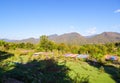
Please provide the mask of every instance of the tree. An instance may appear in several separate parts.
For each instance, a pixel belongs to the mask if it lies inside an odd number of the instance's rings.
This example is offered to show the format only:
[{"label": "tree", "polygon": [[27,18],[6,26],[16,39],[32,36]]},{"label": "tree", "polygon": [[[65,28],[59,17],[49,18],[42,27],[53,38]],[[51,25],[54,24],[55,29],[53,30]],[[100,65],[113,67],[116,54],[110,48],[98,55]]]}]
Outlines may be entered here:
[{"label": "tree", "polygon": [[25,43],[19,43],[18,46],[18,48],[25,48]]},{"label": "tree", "polygon": [[35,46],[31,43],[27,42],[25,45],[26,48],[29,49],[33,49],[34,47]]},{"label": "tree", "polygon": [[76,53],[76,55],[79,51],[79,46],[75,45],[71,45],[70,47],[69,45],[70,50],[72,53]]},{"label": "tree", "polygon": [[47,52],[49,50],[51,51],[56,48],[54,47],[56,46],[54,42],[49,40],[47,36],[45,35],[44,35],[40,37],[39,48],[39,49],[43,50]]},{"label": "tree", "polygon": [[115,49],[115,44],[111,43],[107,43],[109,44],[106,44],[108,54],[109,53],[114,53]]},{"label": "tree", "polygon": [[9,43],[9,49],[11,49],[15,50],[17,48],[17,44],[15,43],[11,43],[13,42]]},{"label": "tree", "polygon": [[78,53],[81,54],[83,54],[87,53],[87,48],[83,46],[80,46]]},{"label": "tree", "polygon": [[54,42],[50,41],[48,43],[48,49],[51,51],[53,51],[54,48],[55,50],[57,46]]},{"label": "tree", "polygon": [[63,43],[60,43],[57,48],[59,52],[60,51],[63,53],[69,51],[69,49],[67,45]]},{"label": "tree", "polygon": [[5,45],[4,43],[4,47],[7,51],[8,50],[10,46],[9,45],[7,42]]},{"label": "tree", "polygon": [[3,45],[7,43],[6,42],[2,40],[0,40],[0,46],[5,46]]}]

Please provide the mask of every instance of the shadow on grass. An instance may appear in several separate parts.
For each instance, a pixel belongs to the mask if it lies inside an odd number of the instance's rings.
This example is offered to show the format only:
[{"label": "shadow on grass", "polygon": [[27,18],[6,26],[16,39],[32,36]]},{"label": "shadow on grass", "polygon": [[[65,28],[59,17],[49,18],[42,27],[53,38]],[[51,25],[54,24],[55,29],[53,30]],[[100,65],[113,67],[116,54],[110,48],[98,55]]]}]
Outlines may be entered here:
[{"label": "shadow on grass", "polygon": [[[43,60],[39,61],[35,60],[27,63],[26,64],[16,63],[14,69],[13,69],[9,71],[4,73],[2,83],[72,83],[72,79],[67,75],[67,73],[69,69],[64,65],[58,65],[58,63],[53,59],[49,59],[47,60]],[[15,82],[15,81],[19,81],[20,82]]]},{"label": "shadow on grass", "polygon": [[2,76],[4,73],[3,64],[1,62],[4,60],[9,58],[13,56],[13,54],[3,51],[0,51],[0,82],[2,78]]},{"label": "shadow on grass", "polygon": [[110,75],[113,80],[117,83],[120,83],[120,77],[117,75],[120,75],[120,68],[114,67],[116,66],[108,65],[104,65],[104,64],[99,62],[95,62],[91,60],[87,60],[86,62],[90,65],[95,67],[99,69],[101,69],[103,66],[103,69],[102,70]]},{"label": "shadow on grass", "polygon": [[[69,75],[68,76],[68,71],[71,70],[67,67],[66,66],[64,62],[60,64],[61,63],[57,64],[59,63],[53,59],[47,59],[45,60],[39,60],[41,61],[35,60],[31,61],[26,63],[27,64],[13,62],[9,62],[5,64],[5,63],[2,64],[1,62],[0,66],[1,64],[0,69],[0,83],[88,83],[87,79],[85,78],[80,81],[82,82],[77,82],[77,79],[79,75],[78,76],[77,74],[75,79],[71,79]],[[14,55],[6,52],[0,51],[0,61],[2,61],[12,56]],[[5,69],[7,66],[11,68],[8,68],[12,70],[7,70]]]},{"label": "shadow on grass", "polygon": [[0,51],[0,63],[3,59],[4,60],[11,57],[12,56],[14,55],[12,54],[4,51]]}]

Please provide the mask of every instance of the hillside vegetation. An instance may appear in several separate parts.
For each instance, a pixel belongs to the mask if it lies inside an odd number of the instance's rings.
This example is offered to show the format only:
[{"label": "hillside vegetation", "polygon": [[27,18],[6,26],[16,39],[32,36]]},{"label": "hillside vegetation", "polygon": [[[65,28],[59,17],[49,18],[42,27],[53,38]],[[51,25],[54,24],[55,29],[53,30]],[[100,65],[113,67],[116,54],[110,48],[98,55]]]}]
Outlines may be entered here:
[{"label": "hillside vegetation", "polygon": [[[120,81],[120,42],[109,43],[103,44],[94,44],[76,45],[71,43],[69,46],[69,44],[61,43],[54,43],[56,42],[50,40],[47,36],[44,35],[40,37],[40,40],[38,44],[33,44],[29,42],[25,43],[20,43],[6,42],[2,40],[0,42],[0,82],[3,83],[119,83]],[[63,55],[67,54],[88,54],[90,57],[85,59],[73,57],[66,57]],[[106,60],[105,56],[107,55],[113,55],[119,58],[116,59],[118,60]],[[43,54],[38,54],[38,53],[42,53]]]}]

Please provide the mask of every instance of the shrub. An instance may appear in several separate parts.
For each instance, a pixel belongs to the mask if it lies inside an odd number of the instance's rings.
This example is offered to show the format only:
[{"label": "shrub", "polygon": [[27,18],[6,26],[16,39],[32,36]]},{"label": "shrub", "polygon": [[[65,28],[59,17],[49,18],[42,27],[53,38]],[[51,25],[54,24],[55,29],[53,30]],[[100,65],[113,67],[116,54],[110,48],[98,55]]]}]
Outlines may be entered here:
[{"label": "shrub", "polygon": [[102,65],[99,69],[99,70],[101,73],[105,71],[103,66]]}]

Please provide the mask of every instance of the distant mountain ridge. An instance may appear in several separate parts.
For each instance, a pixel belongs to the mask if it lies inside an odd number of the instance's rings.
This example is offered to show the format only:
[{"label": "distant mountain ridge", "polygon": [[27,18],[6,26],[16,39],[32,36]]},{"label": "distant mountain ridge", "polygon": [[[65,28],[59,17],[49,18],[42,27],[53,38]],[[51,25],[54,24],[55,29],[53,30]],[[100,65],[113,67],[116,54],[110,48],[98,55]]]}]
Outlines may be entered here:
[{"label": "distant mountain ridge", "polygon": [[105,43],[112,42],[116,42],[120,41],[120,33],[112,32],[104,32],[102,33],[97,35],[89,39],[89,42],[96,43]]},{"label": "distant mountain ridge", "polygon": [[[51,35],[48,36],[49,39],[57,43],[73,44],[75,45],[88,44],[94,43],[92,44],[97,43],[95,44],[100,43],[117,42],[120,42],[120,33],[114,32],[104,32],[100,34],[95,35],[87,37],[83,36],[78,33],[74,32],[70,33],[67,33],[60,35],[55,34]],[[20,40],[16,40],[2,39],[3,40],[4,40],[8,42],[22,42],[27,43],[25,42],[35,43],[33,44],[39,43],[39,39],[33,38],[29,38],[27,39]]]},{"label": "distant mountain ridge", "polygon": [[78,33],[74,32],[70,33],[67,33],[60,35],[55,38],[50,39],[50,38],[48,39],[55,41],[56,43],[60,43],[73,44],[82,44],[82,42],[86,42],[86,38]]}]

